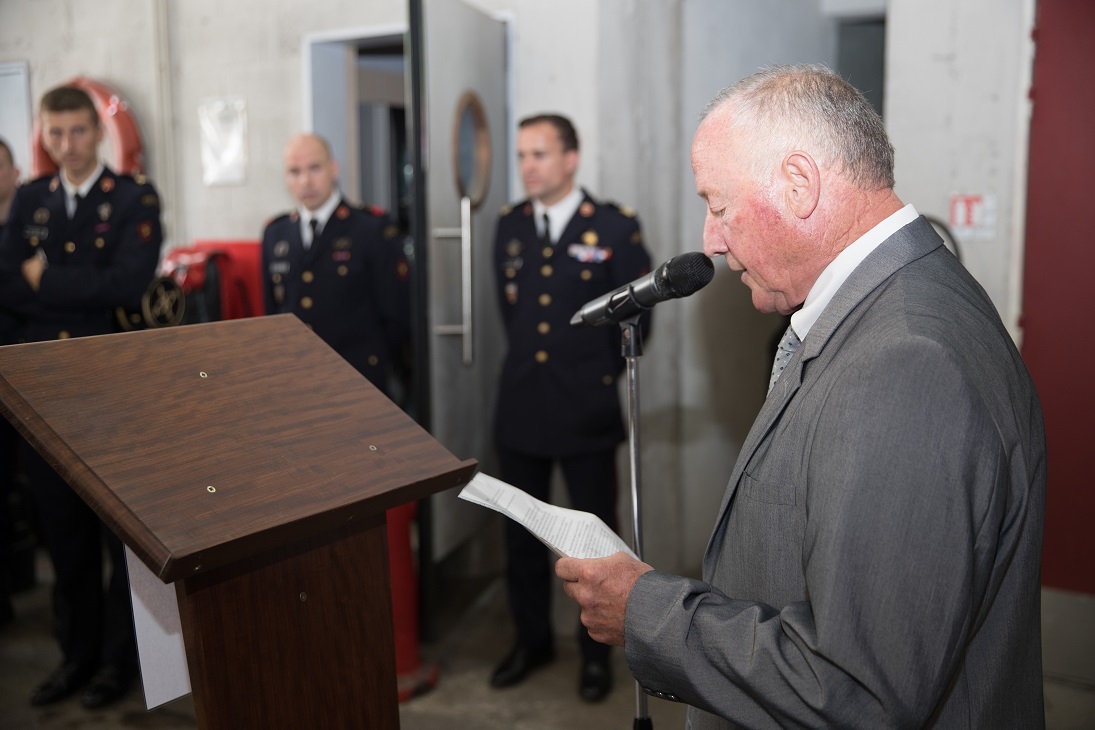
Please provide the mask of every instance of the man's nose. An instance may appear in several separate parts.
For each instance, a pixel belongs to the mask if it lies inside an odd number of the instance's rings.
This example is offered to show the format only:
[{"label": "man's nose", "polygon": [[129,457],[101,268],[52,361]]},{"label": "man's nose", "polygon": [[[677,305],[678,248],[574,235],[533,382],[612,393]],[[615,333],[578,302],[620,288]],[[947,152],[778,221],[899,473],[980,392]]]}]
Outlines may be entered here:
[{"label": "man's nose", "polygon": [[716,246],[722,239],[721,233],[712,215],[709,211],[705,217],[702,238],[702,242],[704,250],[709,256],[713,253]]}]

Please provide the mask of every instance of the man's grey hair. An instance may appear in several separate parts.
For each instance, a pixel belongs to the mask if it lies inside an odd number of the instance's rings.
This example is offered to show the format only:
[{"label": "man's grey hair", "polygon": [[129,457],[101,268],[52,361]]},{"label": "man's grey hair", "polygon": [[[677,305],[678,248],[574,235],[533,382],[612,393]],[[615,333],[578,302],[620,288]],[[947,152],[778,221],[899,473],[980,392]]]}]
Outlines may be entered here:
[{"label": "man's grey hair", "polygon": [[752,159],[752,172],[760,179],[766,179],[781,156],[797,148],[809,152],[821,166],[837,169],[859,188],[874,190],[894,187],[894,152],[881,118],[862,94],[833,71],[822,65],[805,65],[768,67],[720,91],[703,110],[700,121],[724,106],[729,106],[731,131],[746,133]]}]

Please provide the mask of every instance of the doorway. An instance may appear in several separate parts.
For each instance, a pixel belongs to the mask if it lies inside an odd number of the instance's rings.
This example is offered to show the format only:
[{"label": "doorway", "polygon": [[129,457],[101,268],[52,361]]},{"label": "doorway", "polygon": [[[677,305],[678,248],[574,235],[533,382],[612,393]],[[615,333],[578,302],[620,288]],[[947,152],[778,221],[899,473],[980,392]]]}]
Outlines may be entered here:
[{"label": "doorway", "polygon": [[[457,0],[432,0],[426,4],[410,1],[410,27],[389,26],[311,35],[303,40],[305,127],[327,137],[343,172],[339,186],[349,199],[384,208],[403,229],[411,279],[413,336],[402,406],[457,458],[476,458],[487,473],[493,460],[491,428],[496,370],[500,362],[502,342],[492,266],[493,230],[497,212],[508,199],[506,24]],[[428,639],[434,629],[430,613],[450,574],[499,570],[498,551],[481,545],[499,530],[482,529],[497,517],[457,498],[454,489],[420,502],[417,538],[423,633]]]}]

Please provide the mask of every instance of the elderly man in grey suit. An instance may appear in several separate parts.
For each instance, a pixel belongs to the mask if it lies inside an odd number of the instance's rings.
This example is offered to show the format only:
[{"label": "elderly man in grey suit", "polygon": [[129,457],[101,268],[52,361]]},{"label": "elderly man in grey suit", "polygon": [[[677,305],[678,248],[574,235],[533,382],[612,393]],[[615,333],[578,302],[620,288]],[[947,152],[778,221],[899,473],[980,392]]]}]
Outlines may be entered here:
[{"label": "elderly man in grey suit", "polygon": [[757,308],[792,315],[766,400],[741,450],[707,548],[701,581],[670,575],[620,554],[599,560],[560,559],[556,568],[595,640],[625,647],[629,668],[649,693],[688,703],[691,728],[1039,728],[1044,726],[1040,649],[1039,578],[1046,477],[1045,438],[1040,406],[1028,373],[987,295],[944,246],[929,224],[893,193],[893,152],[880,119],[859,93],[823,66],[770,68],[718,94],[705,111],[691,150],[698,192],[707,205],[703,250],[741,273]]}]

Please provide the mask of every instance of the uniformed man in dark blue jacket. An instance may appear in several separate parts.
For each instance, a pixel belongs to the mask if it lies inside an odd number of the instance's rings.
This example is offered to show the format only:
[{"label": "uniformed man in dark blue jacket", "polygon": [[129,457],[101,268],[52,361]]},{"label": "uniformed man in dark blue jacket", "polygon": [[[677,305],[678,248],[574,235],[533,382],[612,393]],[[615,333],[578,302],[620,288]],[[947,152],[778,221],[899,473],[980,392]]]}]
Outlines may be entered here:
[{"label": "uniformed man in dark blue jacket", "polygon": [[[495,428],[502,479],[543,501],[548,501],[552,467],[560,464],[574,508],[594,513],[612,527],[616,524],[616,448],[626,438],[616,382],[624,367],[618,327],[573,328],[569,319],[584,303],[650,272],[650,260],[633,210],[596,200],[573,183],[579,160],[578,138],[570,120],[558,115],[541,115],[521,120],[517,142],[520,171],[529,199],[503,210],[496,230],[495,259],[499,300],[508,343],[498,392]],[[555,659],[550,604],[552,574],[547,549],[516,522],[505,524],[508,554],[507,585],[516,628],[516,644],[492,674],[491,685],[502,688],[521,682],[530,671]],[[590,639],[585,628],[578,626],[583,661],[579,678],[579,694],[589,702],[604,699],[611,687],[609,648]],[[646,315],[643,329],[648,331],[650,315]]]},{"label": "uniformed man in dark blue jacket", "polygon": [[[155,273],[162,240],[159,197],[147,180],[114,173],[99,161],[98,146],[105,134],[91,97],[77,87],[59,87],[44,95],[39,109],[43,143],[60,170],[19,188],[0,242],[0,304],[19,317],[18,336],[28,342],[113,333],[117,328],[116,308],[136,309]],[[36,705],[57,702],[87,685],[81,702],[94,709],[123,697],[136,673],[136,651],[131,605],[122,544],[79,497],[29,446],[24,452],[39,521],[55,572],[54,626],[64,661],[34,692],[30,701]],[[112,563],[107,591],[103,592],[102,539]]]},{"label": "uniformed man in dark blue jacket", "polygon": [[409,335],[409,274],[402,248],[402,238],[395,223],[379,209],[358,207],[343,199],[337,187],[338,167],[325,140],[315,134],[301,134],[289,141],[284,152],[286,183],[298,206],[270,222],[263,233],[262,250],[265,313],[293,313],[383,392],[390,394],[389,373],[392,359]]},{"label": "uniformed man in dark blue jacket", "polygon": [[[16,471],[18,438],[14,429],[6,420],[0,419],[0,628],[14,618],[14,610],[11,602],[12,556],[13,525],[9,507],[9,497],[16,489],[14,481]],[[0,137],[0,241],[4,231],[18,185],[19,169],[15,164],[12,150],[6,141]],[[0,346],[15,342],[18,322],[13,313],[0,307]]]}]

